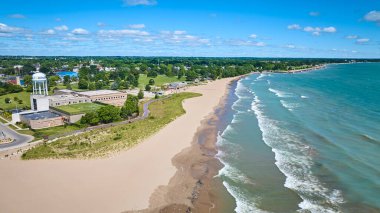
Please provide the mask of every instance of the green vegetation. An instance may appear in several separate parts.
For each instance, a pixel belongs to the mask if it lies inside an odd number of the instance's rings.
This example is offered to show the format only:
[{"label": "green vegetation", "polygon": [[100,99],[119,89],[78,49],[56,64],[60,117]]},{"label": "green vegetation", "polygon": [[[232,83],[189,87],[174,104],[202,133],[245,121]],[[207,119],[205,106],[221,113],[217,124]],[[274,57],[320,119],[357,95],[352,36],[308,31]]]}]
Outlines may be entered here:
[{"label": "green vegetation", "polygon": [[63,158],[89,158],[93,157],[106,156],[116,151],[132,147],[144,139],[156,132],[179,116],[185,113],[185,111],[182,106],[182,101],[185,99],[200,96],[200,94],[194,93],[178,93],[167,99],[160,100],[151,104],[149,108],[151,113],[148,119],[143,120],[130,124],[116,126],[104,129],[97,129],[78,135],[60,139],[54,142],[41,145],[34,148],[21,155],[23,159]]},{"label": "green vegetation", "polygon": [[[175,82],[181,81],[185,81],[186,79],[185,77],[181,77],[179,80],[176,76],[169,77],[165,75],[159,75],[156,77],[155,78],[149,77],[145,74],[140,74],[139,81],[139,88],[144,89],[145,89],[146,85],[153,85],[153,84],[158,87],[160,87],[165,84]],[[150,82],[150,79],[153,79],[153,82]]]},{"label": "green vegetation", "polygon": [[104,106],[104,105],[96,103],[77,103],[79,104],[75,104],[62,106],[54,107],[60,110],[64,111],[72,115],[77,114],[81,114],[96,111],[102,107]]},{"label": "green vegetation", "polygon": [[[0,109],[7,110],[15,109],[17,105],[18,110],[19,109],[25,109],[30,107],[30,92],[23,91],[21,92],[8,94],[0,96]],[[12,101],[9,103],[5,103],[5,99],[8,98]],[[18,97],[18,101],[14,101],[14,97]],[[22,101],[20,105],[19,99],[20,100]]]},{"label": "green vegetation", "polygon": [[139,98],[137,99],[143,99],[144,98],[144,94],[143,90],[140,90],[137,97]]},{"label": "green vegetation", "polygon": [[43,129],[33,130],[29,130],[34,133],[32,135],[37,138],[42,138],[50,136],[57,134],[61,134],[74,131],[83,128],[83,126],[76,124],[70,124],[72,125],[67,125],[52,127]]},{"label": "green vegetation", "polygon": [[138,97],[132,95],[128,95],[127,100],[126,100],[124,105],[121,109],[120,116],[125,119],[129,118],[131,116],[135,113],[139,114],[139,102]]}]

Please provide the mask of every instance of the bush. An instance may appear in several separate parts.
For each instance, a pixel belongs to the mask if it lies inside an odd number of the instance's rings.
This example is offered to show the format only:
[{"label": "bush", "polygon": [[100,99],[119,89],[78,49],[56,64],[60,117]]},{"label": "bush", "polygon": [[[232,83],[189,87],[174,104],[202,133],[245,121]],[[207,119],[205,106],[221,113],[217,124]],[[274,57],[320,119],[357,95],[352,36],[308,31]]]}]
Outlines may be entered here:
[{"label": "bush", "polygon": [[102,107],[97,111],[99,119],[100,122],[105,123],[110,123],[115,121],[120,120],[120,109],[117,107],[111,105],[107,105],[107,106]]},{"label": "bush", "polygon": [[146,92],[147,91],[150,91],[151,89],[151,87],[148,83],[145,87]]},{"label": "bush", "polygon": [[149,81],[149,85],[154,85],[155,83],[154,79],[150,79]]},{"label": "bush", "polygon": [[128,117],[133,115],[134,113],[138,113],[139,111],[138,102],[139,102],[137,97],[132,95],[128,95],[127,99],[124,104],[124,105],[121,109],[120,116],[123,118],[128,118]]},{"label": "bush", "polygon": [[81,118],[80,123],[83,124],[97,125],[99,122],[99,118],[96,112],[89,112],[87,113]]},{"label": "bush", "polygon": [[138,99],[143,99],[144,97],[144,93],[141,89],[138,94]]},{"label": "bush", "polygon": [[11,103],[11,99],[8,97],[4,99],[5,103],[7,104]]}]

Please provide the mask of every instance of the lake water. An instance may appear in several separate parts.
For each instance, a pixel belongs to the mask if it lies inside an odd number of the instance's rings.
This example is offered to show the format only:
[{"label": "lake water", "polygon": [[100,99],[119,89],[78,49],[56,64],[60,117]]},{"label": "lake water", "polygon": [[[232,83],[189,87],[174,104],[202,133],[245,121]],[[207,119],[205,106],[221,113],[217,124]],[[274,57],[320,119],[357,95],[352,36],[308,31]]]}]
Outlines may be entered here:
[{"label": "lake water", "polygon": [[233,199],[232,208],[239,212],[380,212],[380,63],[328,65],[324,70],[293,74],[254,74],[238,81],[232,91],[227,108],[222,120],[228,121],[218,135],[219,158],[224,165],[219,175],[225,188]]}]

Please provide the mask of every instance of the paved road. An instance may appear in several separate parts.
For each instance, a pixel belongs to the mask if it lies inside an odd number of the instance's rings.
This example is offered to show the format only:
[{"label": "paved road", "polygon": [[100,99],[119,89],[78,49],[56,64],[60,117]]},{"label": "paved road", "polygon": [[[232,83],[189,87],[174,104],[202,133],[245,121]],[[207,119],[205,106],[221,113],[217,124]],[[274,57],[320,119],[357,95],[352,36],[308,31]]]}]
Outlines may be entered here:
[{"label": "paved road", "polygon": [[15,140],[11,143],[4,144],[0,144],[0,151],[3,150],[5,150],[9,148],[12,148],[26,144],[34,139],[32,136],[28,135],[24,135],[19,133],[7,126],[1,123],[0,124],[0,133],[2,136],[1,132],[3,132],[6,136],[14,139]]}]

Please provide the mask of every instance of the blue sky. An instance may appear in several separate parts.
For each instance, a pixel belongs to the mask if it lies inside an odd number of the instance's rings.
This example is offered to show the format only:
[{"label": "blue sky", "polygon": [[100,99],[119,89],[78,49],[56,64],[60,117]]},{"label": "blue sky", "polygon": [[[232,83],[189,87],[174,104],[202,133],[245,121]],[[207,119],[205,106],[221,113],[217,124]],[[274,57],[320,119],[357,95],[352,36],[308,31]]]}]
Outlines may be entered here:
[{"label": "blue sky", "polygon": [[85,0],[81,1],[75,0],[56,1],[48,0],[0,0],[0,55],[72,55],[181,56],[202,56],[287,57],[345,57],[380,58],[380,1],[376,0],[281,0],[236,0],[232,1],[222,0],[207,1],[195,0]]}]

